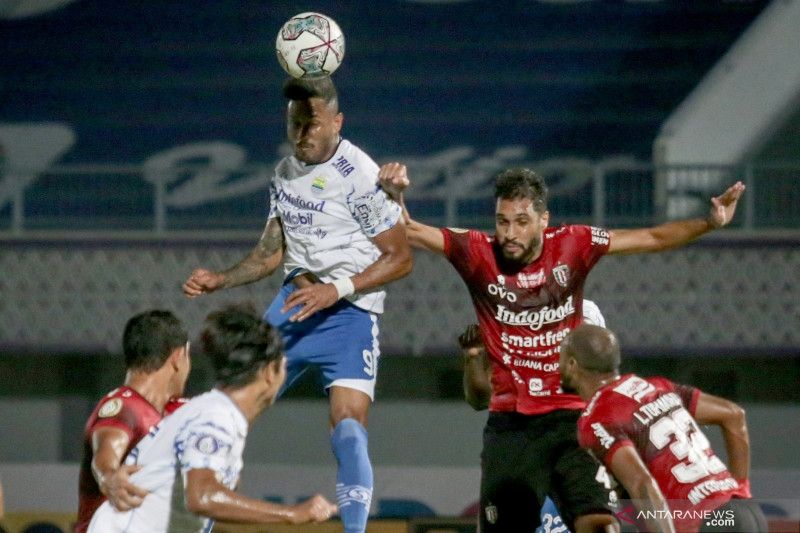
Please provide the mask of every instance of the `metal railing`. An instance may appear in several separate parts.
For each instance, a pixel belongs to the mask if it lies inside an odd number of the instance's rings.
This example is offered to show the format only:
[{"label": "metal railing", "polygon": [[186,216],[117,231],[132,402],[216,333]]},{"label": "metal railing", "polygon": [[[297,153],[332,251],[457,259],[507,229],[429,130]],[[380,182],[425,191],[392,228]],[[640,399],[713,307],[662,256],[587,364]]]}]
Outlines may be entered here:
[{"label": "metal railing", "polygon": [[[245,165],[229,168],[200,165],[184,165],[156,169],[145,165],[73,164],[36,169],[4,168],[0,184],[0,236],[23,237],[44,232],[110,232],[114,234],[161,237],[194,231],[251,230],[262,227],[268,209],[267,186],[273,169],[265,165]],[[658,166],[626,157],[594,161],[579,159],[560,159],[525,164],[545,175],[550,191],[551,221],[585,223],[607,227],[625,227],[647,225],[670,219],[704,215],[711,198],[739,179],[748,187],[732,227],[741,230],[800,230],[800,163],[757,163],[726,167],[707,165]],[[414,217],[435,225],[489,228],[493,226],[494,208],[492,176],[496,173],[497,164],[484,171],[449,163],[439,165],[417,161],[408,164],[412,185],[406,197]]]}]

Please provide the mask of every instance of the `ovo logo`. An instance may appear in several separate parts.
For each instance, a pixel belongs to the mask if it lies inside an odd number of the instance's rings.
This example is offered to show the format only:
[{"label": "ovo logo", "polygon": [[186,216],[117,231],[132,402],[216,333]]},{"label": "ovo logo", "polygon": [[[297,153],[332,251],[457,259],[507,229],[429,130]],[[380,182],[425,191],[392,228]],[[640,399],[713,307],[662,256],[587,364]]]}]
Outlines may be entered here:
[{"label": "ovo logo", "polygon": [[499,296],[504,299],[512,303],[517,301],[517,295],[513,292],[508,289],[503,285],[499,284],[490,284],[486,287],[490,295]]}]

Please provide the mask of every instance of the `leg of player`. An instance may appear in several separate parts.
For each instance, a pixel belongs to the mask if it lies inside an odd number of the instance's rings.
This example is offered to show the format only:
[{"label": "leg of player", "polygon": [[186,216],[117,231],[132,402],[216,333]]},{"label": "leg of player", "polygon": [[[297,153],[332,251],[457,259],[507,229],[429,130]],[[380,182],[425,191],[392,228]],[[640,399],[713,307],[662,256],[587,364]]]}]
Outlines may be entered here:
[{"label": "leg of player", "polygon": [[338,464],[336,489],[339,511],[344,527],[345,533],[365,533],[370,507],[373,488],[373,472],[368,453],[368,437],[366,428],[367,416],[371,398],[365,393],[355,389],[333,385],[329,390],[330,403],[331,445]]}]

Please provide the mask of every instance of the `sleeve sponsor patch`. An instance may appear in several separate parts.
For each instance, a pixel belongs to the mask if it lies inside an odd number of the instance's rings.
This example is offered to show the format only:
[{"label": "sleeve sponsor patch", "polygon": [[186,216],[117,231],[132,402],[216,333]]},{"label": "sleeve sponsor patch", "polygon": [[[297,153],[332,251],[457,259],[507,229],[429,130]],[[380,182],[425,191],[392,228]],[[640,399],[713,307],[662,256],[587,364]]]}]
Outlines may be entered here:
[{"label": "sleeve sponsor patch", "polygon": [[373,237],[394,226],[400,215],[400,207],[393,202],[389,202],[384,192],[380,189],[376,189],[356,197],[349,195],[347,201],[351,212],[353,216],[358,222],[362,229],[369,237]]},{"label": "sleeve sponsor patch", "polygon": [[203,454],[208,455],[212,455],[216,454],[218,450],[222,447],[218,439],[211,435],[201,435],[203,436],[198,436],[196,442],[195,440],[194,446],[197,450]]},{"label": "sleeve sponsor patch", "polygon": [[601,228],[591,227],[591,240],[592,244],[603,245],[609,245],[609,235],[607,231]]},{"label": "sleeve sponsor patch", "polygon": [[609,450],[615,441],[614,437],[609,433],[601,423],[596,422],[591,424],[591,426],[595,436],[600,444],[602,446],[606,449]]},{"label": "sleeve sponsor patch", "polygon": [[98,412],[98,418],[109,418],[117,415],[121,410],[123,405],[123,401],[119,398],[113,398],[102,405]]}]

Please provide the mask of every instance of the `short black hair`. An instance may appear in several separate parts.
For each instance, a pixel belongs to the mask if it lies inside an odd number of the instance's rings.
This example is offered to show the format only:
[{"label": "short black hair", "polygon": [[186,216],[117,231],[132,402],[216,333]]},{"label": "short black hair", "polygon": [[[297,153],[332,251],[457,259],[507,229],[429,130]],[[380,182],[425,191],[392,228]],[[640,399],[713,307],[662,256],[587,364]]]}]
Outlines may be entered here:
[{"label": "short black hair", "polygon": [[201,334],[203,350],[210,358],[215,371],[217,386],[239,388],[252,382],[260,370],[273,361],[280,361],[283,356],[283,346],[280,336],[274,328],[262,320],[251,304],[242,303],[229,305],[208,315],[205,328]]},{"label": "short black hair", "polygon": [[504,199],[508,200],[512,199],[527,198],[532,201],[534,211],[538,213],[544,213],[547,209],[547,198],[548,192],[547,187],[543,178],[533,170],[521,167],[508,169],[503,171],[496,176],[495,191],[495,199]]},{"label": "short black hair", "polygon": [[129,319],[125,327],[123,338],[123,349],[126,368],[130,370],[149,372],[153,372],[161,368],[167,360],[174,349],[185,345],[188,339],[188,335],[180,321],[172,312],[165,310],[150,310],[138,314]]},{"label": "short black hair", "polygon": [[284,83],[283,90],[284,97],[290,100],[302,101],[314,98],[320,98],[329,105],[338,101],[338,94],[332,79],[329,75],[323,75],[322,76],[295,78],[290,78]]},{"label": "short black hair", "polygon": [[566,336],[561,345],[561,350],[576,360],[580,367],[595,373],[617,373],[621,363],[621,354],[618,339],[612,331],[600,326],[583,323]]}]

